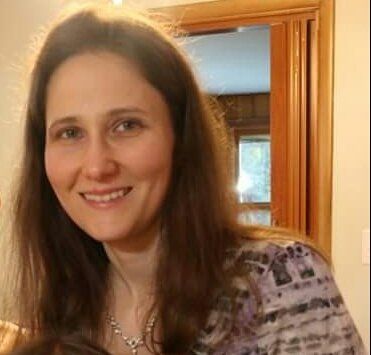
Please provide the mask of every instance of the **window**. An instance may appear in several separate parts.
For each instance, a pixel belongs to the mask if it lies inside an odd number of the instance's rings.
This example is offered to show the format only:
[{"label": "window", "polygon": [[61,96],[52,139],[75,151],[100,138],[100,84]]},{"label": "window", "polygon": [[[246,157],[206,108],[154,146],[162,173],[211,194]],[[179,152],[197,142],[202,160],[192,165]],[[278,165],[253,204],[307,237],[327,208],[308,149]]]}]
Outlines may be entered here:
[{"label": "window", "polygon": [[242,135],[238,137],[238,175],[236,188],[241,208],[240,218],[241,222],[267,225],[271,225],[271,214],[270,210],[271,198],[271,164],[270,141],[269,135],[258,135],[256,136]]},{"label": "window", "polygon": [[270,141],[269,136],[242,136],[239,140],[238,152],[239,158],[237,189],[239,196],[239,201],[242,203],[270,203],[271,199],[270,168]]},{"label": "window", "polygon": [[260,93],[258,94],[245,94],[227,95],[216,97],[219,103],[225,113],[227,121],[231,129],[236,146],[235,169],[234,175],[235,179],[236,192],[240,205],[240,219],[241,223],[271,225],[271,213],[271,147],[270,124],[270,93]]}]

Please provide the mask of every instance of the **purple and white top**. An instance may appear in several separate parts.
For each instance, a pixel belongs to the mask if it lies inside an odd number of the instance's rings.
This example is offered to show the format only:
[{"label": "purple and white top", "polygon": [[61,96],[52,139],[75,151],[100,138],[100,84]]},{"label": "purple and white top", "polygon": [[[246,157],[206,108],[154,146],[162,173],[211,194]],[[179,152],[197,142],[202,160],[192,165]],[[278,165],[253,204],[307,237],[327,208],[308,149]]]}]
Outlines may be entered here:
[{"label": "purple and white top", "polygon": [[[256,315],[256,297],[253,297],[245,277],[237,278],[234,283],[238,292],[236,303],[235,324],[231,322],[231,302],[229,298],[220,296],[209,318],[208,324],[201,333],[197,343],[192,349],[192,354],[203,355],[284,355],[289,354],[312,355],[366,355],[366,351],[337,287],[329,267],[322,257],[309,247],[297,242],[248,241],[239,248],[230,252],[228,258],[228,264],[237,262],[241,266],[243,274],[248,275],[258,289],[261,296],[263,311],[260,315]],[[221,343],[218,339],[224,332],[229,333]]]}]

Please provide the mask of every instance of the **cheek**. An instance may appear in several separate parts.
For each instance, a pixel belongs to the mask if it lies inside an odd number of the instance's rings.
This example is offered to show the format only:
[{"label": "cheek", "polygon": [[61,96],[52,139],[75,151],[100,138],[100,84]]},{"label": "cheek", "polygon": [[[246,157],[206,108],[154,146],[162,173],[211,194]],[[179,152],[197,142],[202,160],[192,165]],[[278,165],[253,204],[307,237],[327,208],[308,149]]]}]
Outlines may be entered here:
[{"label": "cheek", "polygon": [[45,170],[49,181],[51,185],[54,190],[58,190],[66,186],[68,186],[71,181],[73,174],[73,161],[68,157],[70,156],[65,154],[61,154],[55,149],[49,149],[47,148],[45,152],[44,158]]},{"label": "cheek", "polygon": [[134,150],[131,156],[131,165],[135,171],[136,175],[140,177],[157,180],[158,179],[167,179],[170,174],[172,166],[173,145],[172,141],[168,142],[156,139],[154,142],[150,142],[141,146]]}]

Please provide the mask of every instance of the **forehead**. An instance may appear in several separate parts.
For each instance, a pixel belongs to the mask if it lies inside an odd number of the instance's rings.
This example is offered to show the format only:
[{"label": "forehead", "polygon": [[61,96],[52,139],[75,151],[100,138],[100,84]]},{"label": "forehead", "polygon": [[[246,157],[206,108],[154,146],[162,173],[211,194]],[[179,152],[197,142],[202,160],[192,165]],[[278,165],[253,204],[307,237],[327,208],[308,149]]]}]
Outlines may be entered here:
[{"label": "forehead", "polygon": [[69,58],[58,67],[49,80],[46,93],[46,118],[50,119],[56,116],[79,114],[90,114],[109,110],[116,106],[129,105],[139,106],[147,110],[153,110],[160,102],[165,103],[161,95],[143,76],[135,63],[116,54],[105,52],[79,54]]}]

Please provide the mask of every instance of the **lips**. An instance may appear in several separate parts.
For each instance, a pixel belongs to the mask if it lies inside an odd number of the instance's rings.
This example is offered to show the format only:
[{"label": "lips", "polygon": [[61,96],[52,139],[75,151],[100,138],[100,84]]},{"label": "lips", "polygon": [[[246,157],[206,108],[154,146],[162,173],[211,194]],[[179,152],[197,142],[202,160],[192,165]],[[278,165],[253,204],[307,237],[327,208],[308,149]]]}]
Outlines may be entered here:
[{"label": "lips", "polygon": [[133,189],[130,185],[129,187],[125,187],[116,189],[102,190],[101,191],[97,190],[81,193],[80,194],[85,200],[98,203],[109,203],[109,202],[117,200],[127,195]]}]

